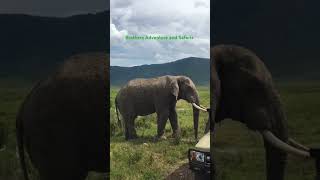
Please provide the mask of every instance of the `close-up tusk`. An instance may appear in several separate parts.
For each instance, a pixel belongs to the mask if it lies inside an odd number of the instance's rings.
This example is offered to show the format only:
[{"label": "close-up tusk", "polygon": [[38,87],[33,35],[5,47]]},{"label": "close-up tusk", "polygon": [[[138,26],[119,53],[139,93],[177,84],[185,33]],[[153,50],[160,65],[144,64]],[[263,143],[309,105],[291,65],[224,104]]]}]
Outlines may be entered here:
[{"label": "close-up tusk", "polygon": [[302,150],[308,151],[311,149],[299,143],[293,139],[291,138],[289,138],[289,141],[288,141],[290,145],[291,145]]},{"label": "close-up tusk", "polygon": [[207,108],[199,104],[199,108],[200,107],[204,109],[208,109]]},{"label": "close-up tusk", "polygon": [[269,142],[269,143],[275,147],[276,147],[288,153],[290,153],[301,156],[308,158],[310,157],[310,153],[307,151],[301,150],[293,147],[284,142],[278,138],[271,132],[267,130],[263,130],[265,131],[261,131],[261,133],[264,139]]},{"label": "close-up tusk", "polygon": [[198,104],[192,103],[193,106],[198,109],[203,111],[207,112],[207,109],[204,108],[197,105]]}]

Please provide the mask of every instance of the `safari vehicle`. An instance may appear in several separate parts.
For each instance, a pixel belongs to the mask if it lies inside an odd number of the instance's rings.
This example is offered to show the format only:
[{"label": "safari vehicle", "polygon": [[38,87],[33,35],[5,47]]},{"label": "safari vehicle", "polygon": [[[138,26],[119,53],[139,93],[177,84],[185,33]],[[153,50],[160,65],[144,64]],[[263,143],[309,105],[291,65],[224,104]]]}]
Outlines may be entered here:
[{"label": "safari vehicle", "polygon": [[189,165],[190,169],[194,171],[196,174],[199,173],[203,173],[210,174],[211,157],[210,156],[210,134],[209,132],[203,136],[199,141],[194,148],[190,148],[188,152]]}]

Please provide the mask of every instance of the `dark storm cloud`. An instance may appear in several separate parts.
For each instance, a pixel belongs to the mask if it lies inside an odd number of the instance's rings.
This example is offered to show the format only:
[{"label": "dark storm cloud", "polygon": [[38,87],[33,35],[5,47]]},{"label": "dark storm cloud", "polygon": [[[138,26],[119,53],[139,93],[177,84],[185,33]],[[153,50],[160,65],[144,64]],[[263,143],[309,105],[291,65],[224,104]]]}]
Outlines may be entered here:
[{"label": "dark storm cloud", "polygon": [[58,16],[60,17],[86,13],[92,13],[107,10],[109,9],[109,0],[0,0],[0,14],[7,13],[13,13],[26,14],[46,16]]}]

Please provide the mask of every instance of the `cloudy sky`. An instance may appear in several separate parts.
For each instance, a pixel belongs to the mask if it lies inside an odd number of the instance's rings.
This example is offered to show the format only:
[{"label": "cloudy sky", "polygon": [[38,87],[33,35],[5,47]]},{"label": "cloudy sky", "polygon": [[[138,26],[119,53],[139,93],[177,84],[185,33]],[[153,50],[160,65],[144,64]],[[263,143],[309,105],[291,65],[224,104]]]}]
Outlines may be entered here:
[{"label": "cloudy sky", "polygon": [[[154,64],[163,63],[176,60],[187,57],[200,57],[209,58],[210,30],[210,0],[122,0],[111,0],[110,5],[110,21],[111,65],[126,66],[131,66],[145,64]],[[193,36],[194,40],[175,40],[167,41],[145,40],[125,40],[126,35],[187,35]]]},{"label": "cloudy sky", "polygon": [[34,15],[47,16],[63,17],[77,14],[90,13],[98,12],[104,10],[109,9],[109,0],[0,0],[0,13],[14,13]]}]

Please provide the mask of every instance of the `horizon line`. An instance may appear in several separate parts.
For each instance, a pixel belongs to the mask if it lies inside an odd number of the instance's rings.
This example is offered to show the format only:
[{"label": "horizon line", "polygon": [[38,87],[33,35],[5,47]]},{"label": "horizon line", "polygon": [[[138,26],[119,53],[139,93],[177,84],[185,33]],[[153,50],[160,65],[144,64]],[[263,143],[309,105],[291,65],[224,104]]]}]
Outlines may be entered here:
[{"label": "horizon line", "polygon": [[[173,63],[178,61],[185,60],[191,58],[204,59],[209,60],[210,58],[197,57],[191,56],[189,57],[188,57],[180,59],[167,62],[162,63],[150,64],[132,65],[134,66],[124,66],[114,65],[110,65],[110,67],[121,67],[128,68],[137,67],[144,66],[157,65],[166,64]],[[110,57],[110,61],[111,63],[111,59]]]}]

